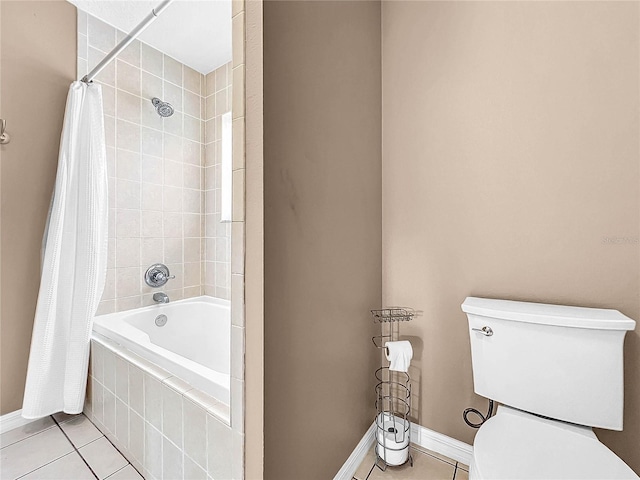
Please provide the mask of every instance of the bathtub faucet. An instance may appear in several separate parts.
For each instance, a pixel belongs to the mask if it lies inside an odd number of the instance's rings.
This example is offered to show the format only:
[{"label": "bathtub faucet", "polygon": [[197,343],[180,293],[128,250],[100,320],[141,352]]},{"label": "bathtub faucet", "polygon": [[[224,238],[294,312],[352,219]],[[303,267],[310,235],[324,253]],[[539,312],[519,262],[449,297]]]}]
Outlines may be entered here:
[{"label": "bathtub faucet", "polygon": [[169,303],[170,301],[168,295],[162,292],[158,292],[153,295],[153,300],[157,303]]}]

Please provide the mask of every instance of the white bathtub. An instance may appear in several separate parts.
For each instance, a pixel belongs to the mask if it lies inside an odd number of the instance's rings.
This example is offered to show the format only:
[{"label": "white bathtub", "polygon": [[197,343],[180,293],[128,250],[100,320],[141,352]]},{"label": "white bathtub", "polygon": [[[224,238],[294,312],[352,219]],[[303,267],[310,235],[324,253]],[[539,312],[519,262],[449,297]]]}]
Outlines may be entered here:
[{"label": "white bathtub", "polygon": [[[230,301],[205,296],[193,298],[95,317],[93,331],[110,339],[164,369],[225,404],[229,406],[230,368]],[[160,328],[155,322],[156,318],[163,314],[167,316],[167,323]]]}]

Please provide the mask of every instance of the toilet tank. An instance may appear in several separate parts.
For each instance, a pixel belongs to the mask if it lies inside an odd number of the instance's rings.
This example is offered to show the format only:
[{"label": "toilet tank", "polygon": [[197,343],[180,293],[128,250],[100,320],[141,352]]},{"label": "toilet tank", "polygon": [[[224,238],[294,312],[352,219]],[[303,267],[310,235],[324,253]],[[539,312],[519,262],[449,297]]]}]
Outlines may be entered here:
[{"label": "toilet tank", "polygon": [[572,423],[615,430],[623,430],[623,344],[625,333],[635,328],[635,321],[615,310],[575,307],[468,297],[461,306],[468,318],[473,370],[474,390],[478,394],[504,404],[532,413]]}]

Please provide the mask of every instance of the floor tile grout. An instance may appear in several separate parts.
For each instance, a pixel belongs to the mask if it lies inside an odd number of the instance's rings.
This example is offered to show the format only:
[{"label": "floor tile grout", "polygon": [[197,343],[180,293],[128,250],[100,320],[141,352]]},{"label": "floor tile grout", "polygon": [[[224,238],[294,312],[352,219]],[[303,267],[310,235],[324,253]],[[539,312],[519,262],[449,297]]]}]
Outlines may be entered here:
[{"label": "floor tile grout", "polygon": [[96,474],[91,466],[80,452],[73,442],[71,440],[65,431],[60,427],[60,423],[52,416],[51,417],[56,424],[59,429],[67,439],[85,464],[89,469],[92,475],[97,479],[99,478]]},{"label": "floor tile grout", "polygon": [[[449,461],[444,460],[443,456],[436,456],[436,454],[425,449],[419,448],[412,444],[411,447],[411,453],[414,459],[414,462],[422,456],[429,459],[430,462],[435,461],[448,471],[447,476],[451,480],[456,480],[458,470],[464,470],[464,468],[458,466],[459,462],[452,459]],[[372,478],[378,478],[380,475],[373,475],[377,467],[376,466],[375,460],[373,464],[368,470],[365,470],[366,473],[358,473],[354,475],[353,480],[369,480]],[[358,469],[366,468],[367,463],[362,462]],[[402,476],[397,478],[403,478]],[[374,446],[372,450],[376,447]],[[369,456],[371,452],[367,455]]]},{"label": "floor tile grout", "polygon": [[104,480],[107,480],[118,473],[126,468],[131,465],[133,467],[129,462],[128,464],[119,469],[108,476],[107,477],[106,476]]},{"label": "floor tile grout", "polygon": [[16,477],[16,480],[18,480],[34,472],[61,459],[74,453],[76,452],[72,451],[71,451],[46,463],[41,465],[34,469],[21,475],[18,477]]},{"label": "floor tile grout", "polygon": [[440,461],[448,464],[455,467],[456,466],[458,462],[454,461],[456,460],[451,459],[452,461],[450,462],[431,453],[422,447],[419,447],[414,444],[411,444],[410,447],[411,448],[415,451],[429,456]]},{"label": "floor tile grout", "polygon": [[[140,476],[144,479],[143,475],[137,469],[129,460],[117,447],[108,437],[107,435],[103,434],[103,432],[85,415],[87,419],[102,435],[106,439],[120,455],[124,458],[127,463],[128,464],[124,466],[119,470],[109,475],[109,477],[130,465]],[[92,441],[88,443],[93,443]],[[84,413],[81,414],[84,415]]]},{"label": "floor tile grout", "polygon": [[[56,427],[56,424],[55,424],[48,427],[22,438],[11,443],[9,443],[0,447],[0,450],[15,444],[39,434],[51,429],[52,428]],[[16,427],[19,428],[21,427]]]}]

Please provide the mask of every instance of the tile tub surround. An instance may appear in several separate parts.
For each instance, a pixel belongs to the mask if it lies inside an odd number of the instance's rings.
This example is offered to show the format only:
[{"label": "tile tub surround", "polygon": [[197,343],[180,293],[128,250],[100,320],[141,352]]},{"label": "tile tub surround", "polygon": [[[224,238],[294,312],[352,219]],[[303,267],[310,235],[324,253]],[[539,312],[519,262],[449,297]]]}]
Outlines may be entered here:
[{"label": "tile tub surround", "polygon": [[[152,289],[144,283],[143,274],[152,263],[165,263],[176,277],[162,289],[173,300],[198,296],[202,293],[203,261],[202,215],[204,202],[202,166],[204,155],[204,75],[182,64],[141,42],[135,41],[94,80],[102,85],[109,175],[110,202],[108,271],[105,289],[98,313],[109,313],[153,304],[152,294],[161,289]],[[99,61],[123,37],[123,33],[84,12],[78,11],[78,75],[82,76]],[[173,116],[161,119],[150,101],[153,97],[170,102],[176,110]]]},{"label": "tile tub surround", "polygon": [[220,222],[221,214],[221,175],[222,153],[222,115],[231,110],[232,96],[232,63],[230,62],[205,76],[205,112],[204,117],[205,125],[205,159],[204,163],[205,193],[204,221],[205,227],[204,235],[205,240],[204,294],[230,300],[231,278],[231,222]]},{"label": "tile tub surround", "polygon": [[[233,67],[228,78],[233,85],[233,91],[228,93],[233,112],[233,177],[234,197],[230,264],[231,279],[230,291],[232,307],[231,394],[231,424],[233,429],[231,443],[233,447],[231,455],[233,478],[243,478],[244,474],[244,317],[244,272],[245,240],[244,235],[245,201],[244,173],[245,169],[245,111],[244,107],[245,87],[244,75],[245,67],[245,0],[232,0]],[[94,47],[88,46],[83,52],[88,30],[88,16],[78,11],[79,40],[78,45],[78,70],[84,73],[87,69],[87,61],[95,63],[97,53],[102,54],[106,48],[102,43],[103,39],[99,38],[93,41]],[[162,56],[157,52],[149,59],[144,53],[154,51],[141,43],[141,56],[142,76],[149,78],[162,76]],[[116,66],[107,68],[96,80],[106,85],[105,98],[115,105],[115,94],[117,62]],[[155,214],[141,218],[141,229],[153,225],[163,225],[162,214]],[[115,137],[115,106],[106,123],[107,132]],[[132,56],[134,63],[137,56],[134,46],[133,53],[125,50],[118,59],[125,61]],[[119,308],[114,294],[114,300],[103,306],[105,313]],[[206,243],[202,237],[200,256],[205,259]],[[116,251],[115,237],[110,240],[111,253]],[[138,302],[133,298],[134,305],[121,305],[122,309],[135,308]],[[205,219],[201,218],[201,235],[205,234]],[[201,197],[201,213],[205,212],[204,197]],[[201,150],[201,167],[205,161],[205,153]],[[203,86],[200,91],[206,99],[206,91]],[[201,112],[206,112],[206,105],[201,105]],[[141,113],[142,120],[149,120],[146,116]],[[185,86],[188,77],[183,74]],[[205,128],[204,139],[206,144],[207,137]],[[116,268],[112,260],[110,268]],[[115,180],[110,185],[113,191]],[[112,221],[111,226],[113,232],[115,225]],[[90,392],[93,381],[89,381]],[[192,465],[188,460],[184,466]],[[132,414],[134,421],[139,418]],[[87,412],[92,406],[88,403]],[[189,251],[185,244],[185,252]],[[216,251],[220,253],[220,245]],[[201,268],[202,276],[205,270]],[[202,174],[201,181],[205,178]]]},{"label": "tile tub surround", "polygon": [[220,403],[177,378],[107,339],[93,338],[91,344],[91,366],[87,398],[85,402],[85,413],[118,449],[146,479],[194,479],[199,478],[232,479],[232,450],[237,444],[234,440],[235,433],[229,425],[229,407]]}]

